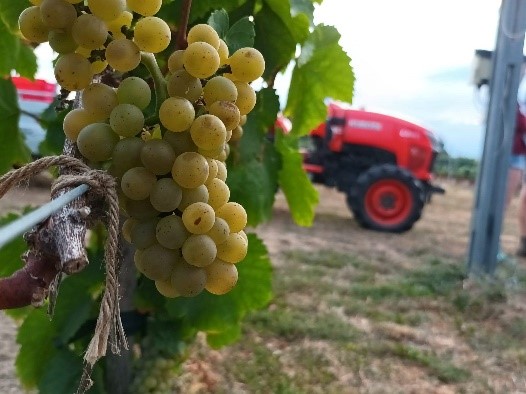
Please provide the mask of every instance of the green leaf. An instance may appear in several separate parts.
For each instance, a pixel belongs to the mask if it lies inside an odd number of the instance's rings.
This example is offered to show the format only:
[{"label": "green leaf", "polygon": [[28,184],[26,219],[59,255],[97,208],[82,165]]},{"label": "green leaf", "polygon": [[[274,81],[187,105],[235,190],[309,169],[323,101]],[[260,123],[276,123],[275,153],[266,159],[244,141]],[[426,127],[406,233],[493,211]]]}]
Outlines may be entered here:
[{"label": "green leaf", "polygon": [[[305,14],[297,8],[293,9],[290,0],[265,0],[265,4],[278,16],[289,30],[295,42],[302,44],[310,33],[309,29],[312,19],[312,14],[310,21],[308,15]],[[300,9],[306,10],[307,6],[301,5]]]},{"label": "green leaf", "polygon": [[17,33],[19,29],[18,28],[18,21],[20,13],[26,8],[27,8],[33,5],[27,0],[0,0],[0,18],[6,25],[12,33]]},{"label": "green leaf", "polygon": [[316,27],[312,34],[303,46],[292,75],[287,104],[284,112],[292,121],[293,125],[292,134],[298,136],[306,135],[326,118],[327,110],[324,99],[331,98],[348,102],[352,102],[354,76],[350,63],[350,59],[339,44],[340,35],[334,27],[320,25]]},{"label": "green leaf", "polygon": [[17,62],[14,68],[21,76],[33,79],[37,71],[37,63],[36,56],[33,50],[30,46],[22,44],[20,45]]},{"label": "green leaf", "polygon": [[229,49],[229,53],[232,54],[237,50],[244,47],[252,47],[254,44],[255,31],[254,27],[254,23],[250,21],[249,17],[245,17],[240,19],[232,25],[226,34],[224,39]]},{"label": "green leaf", "polygon": [[39,153],[42,155],[57,155],[62,153],[65,140],[65,135],[63,129],[63,121],[68,112],[69,111],[62,111],[57,113],[55,109],[58,103],[56,98],[41,115],[40,122],[43,128],[46,129],[46,136],[39,146]]},{"label": "green leaf", "polygon": [[0,124],[0,173],[4,173],[11,169],[13,164],[18,163],[23,163],[29,161],[30,155],[19,129],[18,125],[20,114],[17,99],[17,95],[15,87],[10,79],[0,79],[0,118],[2,121]]},{"label": "green leaf", "polygon": [[269,219],[271,215],[275,196],[278,186],[278,172],[281,166],[280,158],[274,146],[268,139],[268,131],[275,120],[279,109],[279,99],[273,89],[265,88],[259,92],[256,106],[250,114],[244,129],[244,134],[237,147],[233,149],[228,164],[228,174],[227,183],[231,191],[231,201],[236,201],[244,206],[248,215],[248,224],[254,226]]},{"label": "green leaf", "polygon": [[239,275],[238,283],[232,291],[224,295],[219,296],[213,295],[205,291],[195,298],[179,298],[167,301],[166,307],[170,316],[183,319],[184,324],[197,330],[206,332],[211,335],[209,339],[210,346],[219,347],[233,342],[238,338],[240,333],[239,326],[245,315],[250,311],[265,307],[271,299],[272,295],[271,288],[272,269],[266,248],[262,241],[253,234],[248,234],[249,244],[247,258],[236,265]]},{"label": "green leaf", "polygon": [[46,370],[48,362],[52,359],[56,352],[56,350],[53,345],[53,338],[55,334],[55,330],[44,309],[34,309],[28,315],[18,330],[17,341],[21,346],[16,361],[16,367],[18,376],[23,385],[27,388],[35,387]]},{"label": "green leaf", "polygon": [[[4,277],[9,276],[23,266],[23,263],[20,256],[27,250],[27,245],[21,236],[3,246],[0,250],[0,277]],[[0,218],[0,226],[5,225],[19,218],[21,215],[13,213],[10,213]]]},{"label": "green leaf", "polygon": [[4,22],[0,20],[0,52],[3,56],[0,56],[0,75],[4,76],[9,75],[16,65],[16,61],[18,57],[20,46],[20,41],[18,37],[14,35],[10,32],[8,26]]},{"label": "green leaf", "polygon": [[214,29],[218,34],[220,38],[224,38],[229,28],[229,17],[227,12],[223,9],[221,9],[212,13],[208,19],[207,24],[214,28]]},{"label": "green leaf", "polygon": [[306,172],[302,169],[303,160],[298,148],[298,139],[290,135],[285,135],[279,132],[276,136],[276,145],[278,150],[282,157],[283,164],[279,176],[279,183],[285,195],[292,216],[295,222],[301,226],[311,226],[313,222],[315,214],[315,208],[319,202],[318,193],[308,178]]},{"label": "green leaf", "polygon": [[302,14],[307,18],[310,24],[314,23],[313,22],[314,6],[312,0],[290,0],[291,8],[290,10],[292,17],[295,17]]}]

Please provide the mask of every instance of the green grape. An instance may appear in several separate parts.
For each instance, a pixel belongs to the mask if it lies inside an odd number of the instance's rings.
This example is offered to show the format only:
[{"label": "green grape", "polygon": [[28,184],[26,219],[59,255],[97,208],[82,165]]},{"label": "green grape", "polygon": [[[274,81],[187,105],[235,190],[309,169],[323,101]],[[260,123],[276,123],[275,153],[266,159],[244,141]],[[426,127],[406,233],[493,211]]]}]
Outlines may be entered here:
[{"label": "green grape", "polygon": [[185,152],[177,157],[172,168],[172,178],[181,186],[189,189],[196,188],[204,183],[208,177],[209,171],[208,163],[204,156],[194,152]]},{"label": "green grape", "polygon": [[181,296],[188,297],[196,296],[202,292],[206,284],[206,274],[205,269],[193,266],[183,261],[176,264],[171,274],[170,280],[173,286]]},{"label": "green grape", "polygon": [[143,221],[145,220],[152,219],[158,216],[160,212],[154,208],[151,203],[149,198],[141,200],[137,200],[127,199],[125,203],[125,210],[128,215],[132,218]]},{"label": "green grape", "polygon": [[129,243],[131,243],[131,234],[133,230],[133,229],[139,222],[137,219],[133,218],[129,218],[124,221],[124,222],[122,226],[121,232],[124,239]]},{"label": "green grape", "polygon": [[[227,143],[231,140],[232,132],[232,130],[227,130],[226,133],[226,137],[225,139]],[[225,144],[225,149],[228,145],[229,147],[229,144]],[[222,159],[220,159],[224,161],[226,160]]]},{"label": "green grape", "polygon": [[244,130],[243,129],[241,126],[236,126],[232,131],[230,140],[229,141],[235,142],[240,140],[243,135]]},{"label": "green grape", "polygon": [[170,144],[164,140],[155,138],[147,141],[144,145],[141,152],[141,160],[145,168],[157,175],[162,175],[170,173],[176,156]]},{"label": "green grape", "polygon": [[150,103],[152,95],[150,87],[146,81],[138,77],[129,77],[122,80],[117,90],[117,95],[119,103],[124,104],[131,104],[136,106],[143,111]]},{"label": "green grape", "polygon": [[113,130],[119,135],[125,137],[130,137],[134,136],[140,132],[144,126],[145,119],[141,110],[133,104],[120,104],[115,106],[110,115],[109,122]]},{"label": "green grape", "polygon": [[40,14],[43,23],[51,29],[69,29],[73,25],[77,18],[77,13],[73,5],[64,0],[43,0],[40,6]]},{"label": "green grape", "polygon": [[230,233],[230,228],[229,230],[228,223],[223,219],[216,216],[214,224],[210,230],[206,234],[218,245],[224,242],[227,238]]},{"label": "green grape", "polygon": [[225,162],[229,154],[230,150],[230,146],[227,144],[225,144],[224,147],[223,151],[218,155],[217,159],[221,161]]},{"label": "green grape", "polygon": [[214,223],[215,219],[215,213],[213,208],[209,204],[201,202],[197,202],[190,205],[183,211],[182,215],[182,219],[185,226],[192,234],[204,234],[208,232],[212,227]]},{"label": "green grape", "polygon": [[116,70],[122,72],[127,72],[133,70],[140,64],[141,56],[139,47],[132,41],[124,38],[122,38],[111,41],[108,45],[105,53],[106,59],[109,65]]},{"label": "green grape", "polygon": [[233,75],[236,80],[249,83],[257,79],[262,76],[265,68],[265,62],[262,54],[255,48],[246,47],[236,50],[230,57],[228,62],[230,66]]},{"label": "green grape", "polygon": [[114,39],[126,38],[122,31],[122,27],[130,28],[132,23],[133,18],[133,14],[128,11],[124,11],[116,18],[110,21],[106,21],[107,30],[110,32]]},{"label": "green grape", "polygon": [[[101,59],[99,55],[92,60],[91,65],[91,70],[93,75],[98,74],[105,70],[108,64],[106,60]],[[92,50],[85,48],[79,46],[75,52],[81,55],[90,61]],[[96,49],[103,52],[106,47],[102,46]]]},{"label": "green grape", "polygon": [[93,74],[92,74],[90,62],[80,54],[74,53],[69,53],[60,56],[55,65],[54,71],[55,77],[59,85],[66,90],[73,91],[81,90],[87,87],[91,82]]},{"label": "green grape", "polygon": [[[224,144],[215,149],[209,150],[198,148],[198,153],[202,154],[204,156],[208,159],[219,159],[224,149]],[[226,141],[226,137],[225,135],[225,139]]]},{"label": "green grape", "polygon": [[192,102],[197,101],[201,96],[203,92],[202,84],[200,79],[192,76],[183,69],[173,71],[173,74],[169,76],[167,82],[167,86],[168,94],[173,97],[176,96],[185,98]]},{"label": "green grape", "polygon": [[168,61],[168,68],[170,73],[174,73],[175,71],[183,69],[183,64],[184,50],[176,50],[169,56]]},{"label": "green grape", "polygon": [[244,237],[238,233],[230,233],[226,240],[217,246],[217,257],[220,259],[230,263],[235,264],[243,260],[246,256],[248,248],[248,244]]},{"label": "green grape", "polygon": [[64,54],[73,52],[77,49],[78,45],[75,41],[72,35],[71,30],[64,30],[66,31],[58,30],[50,30],[48,36],[48,41],[51,48],[56,52],[60,54]]},{"label": "green grape", "polygon": [[238,234],[243,237],[244,241],[245,240],[248,246],[248,237],[244,230],[240,231],[236,234]]},{"label": "green grape", "polygon": [[143,221],[139,221],[134,225],[130,235],[131,242],[135,247],[139,249],[143,249],[147,248],[152,245],[156,244],[156,227],[159,220],[158,218],[153,218]]},{"label": "green grape", "polygon": [[204,24],[198,24],[189,29],[187,36],[187,40],[188,44],[196,42],[205,42],[209,44],[217,50],[220,45],[220,39],[217,33],[210,25]]},{"label": "green grape", "polygon": [[216,160],[211,158],[206,158],[209,166],[209,175],[206,181],[205,180],[205,185],[208,185],[216,176],[218,172],[218,166]]},{"label": "green grape", "polygon": [[206,290],[215,295],[222,295],[227,293],[235,287],[238,279],[238,272],[236,266],[227,262],[217,259],[214,262],[205,268],[207,276],[207,281],[205,287]]},{"label": "green grape", "polygon": [[139,249],[136,249],[134,255],[133,259],[136,267],[138,271],[142,273],[141,258],[143,251]]},{"label": "green grape", "polygon": [[[238,108],[234,103],[227,101],[216,101],[209,106],[209,114],[217,116],[223,123],[227,131],[233,130],[240,122],[240,112]],[[230,138],[226,138],[227,142]]]},{"label": "green grape", "polygon": [[42,43],[48,41],[49,29],[43,22],[41,18],[40,9],[38,6],[33,6],[25,9],[20,14],[18,22],[20,31],[21,33],[28,41],[38,43]]},{"label": "green grape", "polygon": [[246,124],[247,120],[247,115],[245,114],[246,115],[242,115],[240,118],[239,126],[244,126]]},{"label": "green grape", "polygon": [[191,234],[184,243],[181,249],[184,260],[191,265],[198,267],[205,267],[213,262],[217,255],[217,247],[214,241],[208,235],[202,234]]},{"label": "green grape", "polygon": [[128,138],[123,138],[118,142],[114,148],[112,156],[112,162],[116,169],[120,171],[125,172],[131,168],[136,167],[141,167],[142,163],[140,158],[140,154],[141,150],[145,143],[143,140],[137,137],[126,137]]},{"label": "green grape", "polygon": [[104,121],[104,119],[97,117],[91,113],[82,108],[78,108],[72,110],[66,114],[63,123],[63,129],[66,136],[70,141],[76,142],[79,134],[82,129],[90,124]]},{"label": "green grape", "polygon": [[152,190],[150,194],[150,200],[152,204],[155,208],[161,212],[171,212],[176,210],[181,201],[182,197],[182,190],[180,186],[171,178],[163,178],[158,180],[156,184]]},{"label": "green grape", "polygon": [[160,9],[162,4],[162,0],[151,0],[147,1],[143,0],[127,0],[127,5],[130,10],[139,14],[143,16],[152,16],[156,14]]},{"label": "green grape", "polygon": [[209,197],[208,204],[213,207],[216,211],[218,209],[227,203],[230,197],[230,192],[229,188],[224,181],[217,178],[213,178],[206,186],[209,193]]},{"label": "green grape", "polygon": [[91,113],[96,117],[104,119],[108,119],[112,111],[118,104],[117,95],[113,88],[103,83],[92,83],[87,87],[85,88],[82,94],[82,105],[85,110]]},{"label": "green grape", "polygon": [[73,25],[72,30],[72,36],[79,46],[89,49],[96,49],[102,46],[106,42],[108,33],[106,24],[99,18],[90,14],[82,14],[77,19]]},{"label": "green grape", "polygon": [[205,114],[196,118],[192,124],[190,129],[190,133],[195,144],[200,148],[206,150],[211,150],[222,149],[222,148],[226,141],[226,130],[222,121],[214,115]]},{"label": "green grape", "polygon": [[[136,24],[134,30],[134,41],[141,51],[154,53],[158,53],[166,49],[170,43],[171,37],[171,29],[165,21],[157,17],[149,16],[140,19]],[[141,1],[145,3],[147,2]]]},{"label": "green grape", "polygon": [[236,233],[243,230],[247,224],[247,214],[245,210],[241,204],[234,202],[228,202],[216,210],[216,215],[226,220],[232,233]]},{"label": "green grape", "polygon": [[197,152],[197,147],[193,141],[189,132],[187,131],[182,132],[166,132],[163,136],[163,140],[167,141],[172,147],[176,155],[177,156],[185,152]]},{"label": "green grape", "polygon": [[121,188],[124,194],[129,198],[133,200],[142,200],[148,198],[157,181],[156,176],[144,167],[135,167],[130,169],[122,176],[121,183]]},{"label": "green grape", "polygon": [[190,234],[184,225],[180,217],[175,215],[169,215],[159,220],[156,227],[156,238],[159,243],[165,247],[171,249],[180,249]]},{"label": "green grape", "polygon": [[218,51],[209,44],[205,42],[194,42],[187,47],[183,56],[183,61],[184,67],[188,73],[197,78],[207,78],[213,75],[218,70],[220,61]]},{"label": "green grape", "polygon": [[236,85],[230,80],[222,76],[215,76],[209,80],[206,84],[203,89],[203,94],[205,102],[207,107],[217,101],[225,101],[236,102],[238,95]]},{"label": "green grape", "polygon": [[254,107],[256,103],[256,94],[254,90],[248,83],[236,81],[235,83],[238,93],[238,97],[235,103],[239,110],[241,115],[245,115],[249,113]]},{"label": "green grape", "polygon": [[180,132],[188,129],[194,120],[195,116],[195,111],[191,102],[185,98],[177,97],[170,97],[163,102],[159,110],[159,118],[162,125],[172,132]]},{"label": "green grape", "polygon": [[172,272],[180,259],[177,251],[166,248],[159,244],[154,244],[144,249],[140,257],[142,271],[141,272],[148,278],[155,281],[164,280],[169,280]]},{"label": "green grape", "polygon": [[194,203],[199,202],[208,203],[208,190],[205,185],[201,185],[195,188],[182,188],[182,197],[180,202],[177,208],[182,212],[190,205]]},{"label": "green grape", "polygon": [[165,297],[170,298],[175,298],[181,295],[179,293],[177,290],[173,285],[169,277],[167,280],[159,280],[155,281],[155,285],[158,292]]},{"label": "green grape", "polygon": [[77,138],[77,145],[80,152],[84,157],[91,161],[97,162],[109,160],[111,157],[113,150],[119,139],[118,135],[116,135],[108,125],[104,123],[92,123],[83,128],[80,132]]},{"label": "green grape", "polygon": [[93,15],[94,15],[105,21],[111,21],[116,19],[121,13],[125,11],[126,7],[126,0],[87,0],[87,4],[91,11]]},{"label": "green grape", "polygon": [[221,180],[225,182],[226,182],[227,176],[227,169],[225,163],[220,161],[216,160],[216,163],[218,167],[218,171],[216,177]]},{"label": "green grape", "polygon": [[224,40],[220,39],[220,44],[217,50],[220,58],[220,66],[227,64],[229,56],[229,50]]}]

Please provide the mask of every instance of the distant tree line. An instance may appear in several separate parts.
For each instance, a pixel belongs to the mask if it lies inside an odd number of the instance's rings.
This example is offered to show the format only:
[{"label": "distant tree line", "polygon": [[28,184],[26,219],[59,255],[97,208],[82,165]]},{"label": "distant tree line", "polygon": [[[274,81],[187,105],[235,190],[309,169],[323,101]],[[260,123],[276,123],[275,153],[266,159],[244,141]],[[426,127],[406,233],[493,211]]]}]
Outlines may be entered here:
[{"label": "distant tree line", "polygon": [[442,150],[437,156],[434,168],[434,172],[436,176],[446,178],[458,180],[466,180],[472,182],[474,182],[476,178],[479,164],[477,160],[464,157],[451,157],[446,150]]}]

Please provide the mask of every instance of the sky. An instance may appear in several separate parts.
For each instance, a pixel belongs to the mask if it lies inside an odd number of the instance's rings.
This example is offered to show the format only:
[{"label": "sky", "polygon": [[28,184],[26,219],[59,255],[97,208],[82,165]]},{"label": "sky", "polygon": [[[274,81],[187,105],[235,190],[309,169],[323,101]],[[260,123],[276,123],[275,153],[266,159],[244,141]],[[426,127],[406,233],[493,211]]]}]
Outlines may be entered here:
[{"label": "sky", "polygon": [[[481,94],[470,83],[475,49],[494,50],[499,17],[499,0],[325,0],[315,10],[315,22],[335,26],[341,34],[340,44],[350,57],[356,80],[353,106],[393,114],[431,129],[441,137],[449,154],[455,157],[479,158],[482,152],[487,95]],[[48,60],[53,56],[48,46],[41,46],[36,50],[39,57],[39,70],[37,77],[52,80],[54,75]],[[285,89],[288,84],[285,76],[281,78],[281,88]],[[280,85],[278,78],[276,85],[279,94]]]}]

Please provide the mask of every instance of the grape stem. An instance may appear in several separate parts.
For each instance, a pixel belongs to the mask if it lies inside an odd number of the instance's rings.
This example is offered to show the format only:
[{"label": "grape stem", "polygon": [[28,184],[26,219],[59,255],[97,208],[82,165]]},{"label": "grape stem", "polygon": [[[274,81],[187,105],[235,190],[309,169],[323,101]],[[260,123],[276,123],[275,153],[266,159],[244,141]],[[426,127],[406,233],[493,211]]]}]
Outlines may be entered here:
[{"label": "grape stem", "polygon": [[159,110],[161,105],[166,99],[168,97],[167,92],[166,81],[158,65],[157,61],[155,57],[152,53],[141,52],[141,62],[148,70],[153,78],[156,97],[156,108],[154,114],[147,119],[145,124],[152,125],[159,122],[158,117]]},{"label": "grape stem", "polygon": [[190,12],[192,4],[192,0],[184,0],[181,6],[181,17],[176,39],[176,49],[185,49],[188,45],[186,38]]}]

